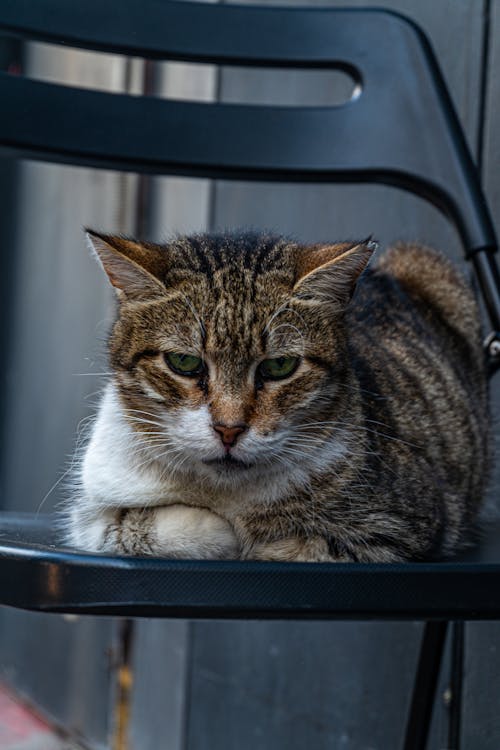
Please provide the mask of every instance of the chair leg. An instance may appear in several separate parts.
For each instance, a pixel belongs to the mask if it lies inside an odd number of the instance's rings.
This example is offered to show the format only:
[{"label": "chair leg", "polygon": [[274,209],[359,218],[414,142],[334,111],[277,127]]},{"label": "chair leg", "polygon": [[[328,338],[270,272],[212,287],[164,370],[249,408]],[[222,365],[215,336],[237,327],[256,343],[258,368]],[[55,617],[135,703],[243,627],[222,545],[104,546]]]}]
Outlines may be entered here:
[{"label": "chair leg", "polygon": [[404,750],[425,750],[432,717],[432,712],[440,669],[448,625],[448,621],[427,621],[425,625],[421,645],[417,669],[413,689],[413,693],[406,726],[404,745]]},{"label": "chair leg", "polygon": [[450,688],[451,688],[451,700],[449,718],[449,723],[448,746],[449,750],[459,750],[460,746],[461,732],[461,720],[464,658],[465,623],[462,621],[454,621],[452,629],[451,656],[452,662]]}]

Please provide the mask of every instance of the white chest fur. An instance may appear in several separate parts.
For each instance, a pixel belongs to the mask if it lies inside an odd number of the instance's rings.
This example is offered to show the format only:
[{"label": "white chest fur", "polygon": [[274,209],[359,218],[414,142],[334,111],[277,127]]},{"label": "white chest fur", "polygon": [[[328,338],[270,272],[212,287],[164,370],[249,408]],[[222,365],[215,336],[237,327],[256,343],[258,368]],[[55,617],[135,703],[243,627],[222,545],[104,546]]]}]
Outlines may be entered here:
[{"label": "white chest fur", "polygon": [[158,461],[144,437],[127,420],[115,385],[111,380],[105,391],[90,439],[81,460],[76,492],[69,510],[69,541],[86,549],[138,554],[155,554],[174,557],[236,557],[239,544],[232,529],[232,520],[244,510],[251,513],[256,506],[275,502],[287,496],[293,488],[306,485],[317,464],[324,465],[341,457],[346,449],[344,443],[336,441],[325,445],[302,466],[294,465],[287,470],[270,471],[263,465],[261,469],[252,469],[250,477],[223,483],[215,482],[199,458],[200,448],[210,446],[213,431],[205,424],[208,417],[202,409],[196,414],[181,413],[174,421],[176,434],[187,452],[186,473],[173,476],[166,464]]},{"label": "white chest fur", "polygon": [[110,381],[105,391],[94,427],[81,464],[81,483],[84,494],[94,505],[105,507],[127,507],[165,504],[169,489],[169,479],[153,469],[149,460],[147,444],[125,419],[115,385]]}]

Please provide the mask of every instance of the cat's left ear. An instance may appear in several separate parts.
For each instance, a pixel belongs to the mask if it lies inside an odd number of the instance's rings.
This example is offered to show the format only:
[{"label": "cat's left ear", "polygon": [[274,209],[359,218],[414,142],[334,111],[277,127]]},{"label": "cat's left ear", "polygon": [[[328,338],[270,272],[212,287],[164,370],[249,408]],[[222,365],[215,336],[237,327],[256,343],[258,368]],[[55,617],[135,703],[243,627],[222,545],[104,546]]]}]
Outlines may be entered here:
[{"label": "cat's left ear", "polygon": [[293,290],[293,297],[303,300],[322,302],[334,302],[343,306],[347,305],[351,298],[360,275],[366,267],[373,253],[377,247],[378,243],[369,240],[359,243],[343,243],[324,246],[320,245],[308,246],[301,248],[298,254],[296,268],[296,280]]}]

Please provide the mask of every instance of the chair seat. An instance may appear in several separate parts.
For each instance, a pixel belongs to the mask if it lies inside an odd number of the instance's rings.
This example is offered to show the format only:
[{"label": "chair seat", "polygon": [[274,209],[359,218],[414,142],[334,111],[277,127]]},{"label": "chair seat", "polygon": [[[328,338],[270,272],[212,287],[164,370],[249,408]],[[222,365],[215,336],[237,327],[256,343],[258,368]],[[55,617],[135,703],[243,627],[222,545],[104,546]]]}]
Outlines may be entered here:
[{"label": "chair seat", "polygon": [[50,515],[0,513],[0,604],[40,611],[147,617],[308,619],[492,619],[500,617],[500,522],[484,526],[480,533],[481,542],[453,561],[395,564],[318,564],[225,561],[200,561],[121,557],[77,552],[58,544],[55,519]]}]

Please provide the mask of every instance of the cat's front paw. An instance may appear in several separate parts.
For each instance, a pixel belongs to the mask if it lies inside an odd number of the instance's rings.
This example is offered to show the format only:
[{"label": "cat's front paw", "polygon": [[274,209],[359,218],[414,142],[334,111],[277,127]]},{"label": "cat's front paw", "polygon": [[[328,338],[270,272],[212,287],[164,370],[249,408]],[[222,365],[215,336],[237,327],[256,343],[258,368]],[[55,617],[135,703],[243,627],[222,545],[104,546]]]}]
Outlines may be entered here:
[{"label": "cat's front paw", "polygon": [[106,552],[114,554],[159,556],[168,558],[215,559],[234,559],[239,557],[239,545],[231,526],[225,519],[205,509],[177,504],[176,505],[144,508],[107,509],[94,517],[74,521],[69,540],[73,545],[89,551]]},{"label": "cat's front paw", "polygon": [[256,543],[245,555],[245,559],[268,561],[287,562],[332,562],[332,557],[329,551],[327,541],[319,536],[307,539],[297,538],[292,538],[282,539],[264,543]]},{"label": "cat's front paw", "polygon": [[151,541],[156,553],[166,557],[204,559],[237,559],[240,553],[238,541],[230,524],[224,519],[206,509],[180,505],[156,508],[151,531]]}]

